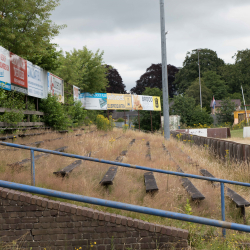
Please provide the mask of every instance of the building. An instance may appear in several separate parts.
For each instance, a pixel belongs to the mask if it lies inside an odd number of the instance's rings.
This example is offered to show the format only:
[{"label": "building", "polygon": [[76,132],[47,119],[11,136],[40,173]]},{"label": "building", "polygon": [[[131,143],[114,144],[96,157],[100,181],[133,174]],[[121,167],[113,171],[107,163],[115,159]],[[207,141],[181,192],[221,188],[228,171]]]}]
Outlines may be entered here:
[{"label": "building", "polygon": [[[214,110],[213,107],[213,101],[211,101],[210,106],[211,110],[211,114],[215,114],[217,111],[218,113],[221,107],[221,104],[222,100],[215,100],[216,104]],[[231,101],[235,103],[236,111],[240,111],[241,109],[241,100],[239,99],[232,99]]]}]

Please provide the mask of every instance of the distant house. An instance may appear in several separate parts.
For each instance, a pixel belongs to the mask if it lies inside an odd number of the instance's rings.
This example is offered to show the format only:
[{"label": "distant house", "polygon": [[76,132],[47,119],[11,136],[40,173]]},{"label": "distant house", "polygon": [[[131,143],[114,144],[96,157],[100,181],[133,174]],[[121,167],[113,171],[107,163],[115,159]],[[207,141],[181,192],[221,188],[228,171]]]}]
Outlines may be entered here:
[{"label": "distant house", "polygon": [[[211,110],[211,114],[216,114],[214,113],[218,112],[221,107],[221,104],[222,100],[215,100],[216,104],[214,110],[213,107],[213,101],[211,101],[210,106]],[[236,111],[242,110],[241,109],[241,100],[239,99],[232,99],[231,101],[235,103]]]}]

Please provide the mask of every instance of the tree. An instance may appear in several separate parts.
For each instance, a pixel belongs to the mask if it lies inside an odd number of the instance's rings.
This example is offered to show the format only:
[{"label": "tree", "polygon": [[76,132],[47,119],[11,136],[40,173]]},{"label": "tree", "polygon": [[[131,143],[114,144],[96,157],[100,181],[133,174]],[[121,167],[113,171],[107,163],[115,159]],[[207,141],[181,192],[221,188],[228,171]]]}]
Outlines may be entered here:
[{"label": "tree", "polygon": [[109,93],[116,93],[125,94],[126,92],[125,87],[126,87],[123,83],[123,81],[120,75],[117,70],[113,67],[109,65],[104,66],[108,69],[107,76],[106,76],[108,80],[108,86],[106,88],[106,92]]},{"label": "tree", "polygon": [[[81,90],[81,92],[87,92],[91,93],[100,92],[106,92],[106,87],[108,83],[107,77],[108,68],[103,66],[103,52],[100,53],[98,49],[96,53],[94,53],[87,49],[87,47],[82,47],[84,48],[78,50],[74,49],[70,52],[66,52],[65,56],[61,55],[61,65],[54,73],[63,79],[64,79],[65,85],[65,92],[72,93],[72,85],[78,86]],[[65,83],[70,83],[68,85]]]},{"label": "tree", "polygon": [[174,103],[171,108],[171,114],[180,115],[181,119],[181,123],[186,124],[186,126],[194,126],[194,124],[199,124],[199,123],[203,125],[206,124],[210,125],[213,121],[213,119],[206,111],[206,109],[201,109],[200,106],[195,106],[195,102],[194,98],[186,96],[179,95],[175,97],[174,97],[173,101]]},{"label": "tree", "polygon": [[204,82],[206,87],[209,89],[212,94],[211,96],[210,97],[211,100],[213,95],[216,100],[220,100],[225,98],[228,94],[228,88],[224,80],[222,80],[220,75],[213,71],[206,71],[208,72],[204,72],[203,77]]},{"label": "tree", "polygon": [[[151,131],[151,120],[150,111],[139,111],[140,119],[140,129],[144,130]],[[152,126],[154,131],[157,130],[159,130],[161,125],[160,116],[159,112],[153,111],[151,111],[152,117]],[[161,100],[161,108],[162,106],[162,91],[158,88],[152,88],[146,87],[145,91],[142,93],[143,95],[154,96],[160,96]],[[139,125],[138,118],[134,121],[135,128],[139,128]]]},{"label": "tree", "polygon": [[[199,75],[198,58],[198,50],[196,49],[189,52],[187,52],[185,59],[183,63],[183,68],[177,73],[175,82],[173,83],[177,85],[176,87],[178,90],[178,94],[183,94],[186,90],[191,84]],[[213,71],[218,73],[219,69],[220,66],[224,65],[224,61],[218,57],[216,52],[212,50],[208,49],[200,49],[199,51],[199,55],[200,69],[201,77],[203,77],[203,73],[207,71]]]},{"label": "tree", "polygon": [[[199,78],[197,78],[189,87],[185,92],[188,97],[190,97],[194,98],[196,107],[198,104],[200,107],[200,91]],[[203,79],[201,79],[201,87],[202,103],[202,107],[206,107],[208,111],[210,108],[210,102],[212,99],[212,93],[210,89],[205,86]]]},{"label": "tree", "polygon": [[56,61],[53,59],[58,57],[58,53],[56,50],[56,45],[49,42],[59,33],[59,30],[66,26],[62,25],[55,25],[49,18],[51,14],[50,12],[56,8],[59,4],[59,0],[7,0],[0,2],[1,17],[0,20],[0,45],[4,47],[8,50],[30,61],[35,64],[43,66],[46,70],[55,68],[53,64]]},{"label": "tree", "polygon": [[[140,79],[136,81],[136,86],[131,89],[131,93],[134,93],[140,95],[142,94],[146,87],[154,88],[158,88],[162,90],[162,64],[152,64],[140,78]],[[175,80],[175,75],[179,70],[178,68],[172,65],[167,65],[168,75],[168,85],[169,95],[171,99],[176,93],[176,88],[174,84],[173,83]]]},{"label": "tree", "polygon": [[236,109],[235,104],[230,98],[226,98],[222,100],[220,109],[218,111],[216,114],[216,116],[218,120],[219,123],[223,123],[228,122],[233,123],[234,119],[234,115],[233,113]]}]

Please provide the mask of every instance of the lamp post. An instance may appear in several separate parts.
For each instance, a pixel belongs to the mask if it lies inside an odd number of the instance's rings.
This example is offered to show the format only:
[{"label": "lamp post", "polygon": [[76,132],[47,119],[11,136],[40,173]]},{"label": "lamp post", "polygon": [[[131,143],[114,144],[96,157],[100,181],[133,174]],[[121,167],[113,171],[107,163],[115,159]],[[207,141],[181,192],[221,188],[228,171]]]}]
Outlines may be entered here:
[{"label": "lamp post", "polygon": [[168,93],[168,79],[167,68],[166,51],[165,24],[164,4],[164,0],[160,0],[160,11],[161,31],[161,41],[162,61],[162,80],[163,100],[163,106],[164,126],[164,137],[166,140],[170,140],[169,118],[169,112]]},{"label": "lamp post", "polygon": [[199,79],[200,93],[200,104],[202,110],[202,102],[201,89],[201,85],[200,72],[200,66],[199,55],[200,49],[198,49],[198,61],[199,75]]}]

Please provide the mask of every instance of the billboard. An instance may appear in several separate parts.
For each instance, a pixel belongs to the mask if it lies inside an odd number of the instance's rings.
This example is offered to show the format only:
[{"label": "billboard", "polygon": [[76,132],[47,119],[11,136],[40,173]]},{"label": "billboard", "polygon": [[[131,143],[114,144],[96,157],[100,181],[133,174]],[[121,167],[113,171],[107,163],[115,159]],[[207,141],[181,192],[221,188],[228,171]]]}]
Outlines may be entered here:
[{"label": "billboard", "polygon": [[0,46],[0,87],[1,87],[6,90],[11,90],[10,72],[10,52],[4,48]]},{"label": "billboard", "polygon": [[28,95],[31,96],[39,98],[46,98],[48,93],[46,77],[47,72],[38,66],[35,65],[28,61],[27,62],[27,67],[28,87]]},{"label": "billboard", "polygon": [[73,95],[74,101],[78,101],[79,99],[80,92],[80,88],[77,87],[73,85]]},{"label": "billboard", "polygon": [[49,72],[47,73],[48,89],[48,93],[52,94],[53,96],[56,95],[58,96],[58,101],[64,103],[64,84],[62,79]]},{"label": "billboard", "polygon": [[11,90],[19,92],[26,94],[28,94],[28,90],[27,71],[27,61],[24,59],[10,52],[10,74],[11,86]]},{"label": "billboard", "polygon": [[153,96],[153,103],[154,111],[161,111],[161,106],[160,97],[156,96]]},{"label": "billboard", "polygon": [[86,108],[84,109],[97,110],[107,110],[107,94],[105,93],[97,93],[93,94],[87,93],[81,93],[79,97],[79,98],[82,103],[82,107]]},{"label": "billboard", "polygon": [[135,110],[139,110],[156,111],[161,111],[161,108],[160,97],[152,96],[136,95],[132,95],[133,109]]},{"label": "billboard", "polygon": [[107,93],[107,109],[126,110],[132,110],[132,99],[130,94],[115,94]]}]

